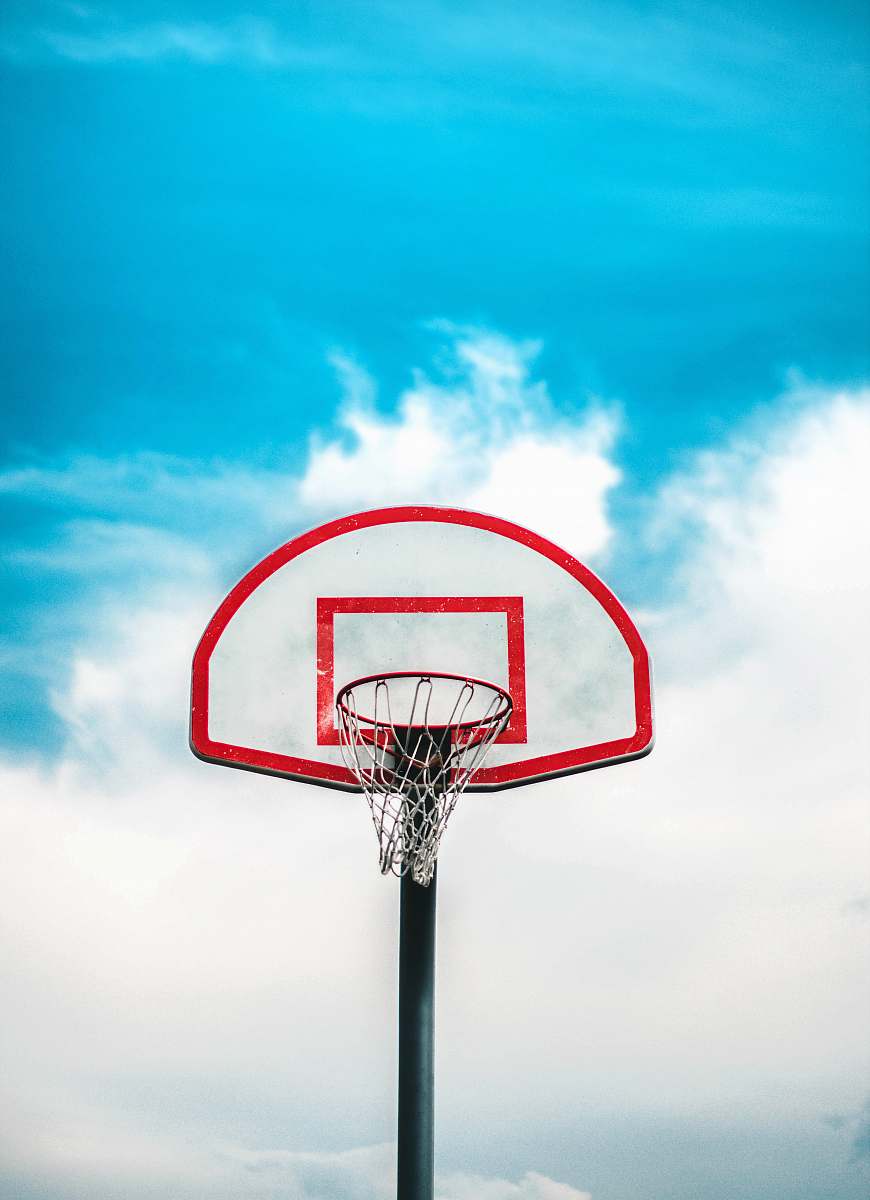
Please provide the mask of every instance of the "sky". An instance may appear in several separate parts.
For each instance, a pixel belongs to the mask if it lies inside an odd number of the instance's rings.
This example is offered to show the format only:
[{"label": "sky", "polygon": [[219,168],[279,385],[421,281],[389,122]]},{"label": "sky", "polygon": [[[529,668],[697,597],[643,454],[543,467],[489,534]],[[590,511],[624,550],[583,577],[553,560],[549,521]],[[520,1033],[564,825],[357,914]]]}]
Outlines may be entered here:
[{"label": "sky", "polygon": [[463,802],[451,819],[440,862],[437,992],[437,1197],[455,1200],[863,1200],[870,1180],[870,827],[866,760],[870,287],[868,18],[860,4],[449,3],[92,3],[7,0],[0,14],[0,396],[0,810],[4,866],[0,879],[0,1198],[382,1200],[391,1195],[394,1130],[397,887],[379,876],[371,827],[361,799],[203,765],[187,749],[189,663],[199,634],[230,585],[269,550],[324,519],[386,504],[428,501],[495,512],[547,535],[599,572],[631,610],[653,654],[658,745],[645,761]]}]

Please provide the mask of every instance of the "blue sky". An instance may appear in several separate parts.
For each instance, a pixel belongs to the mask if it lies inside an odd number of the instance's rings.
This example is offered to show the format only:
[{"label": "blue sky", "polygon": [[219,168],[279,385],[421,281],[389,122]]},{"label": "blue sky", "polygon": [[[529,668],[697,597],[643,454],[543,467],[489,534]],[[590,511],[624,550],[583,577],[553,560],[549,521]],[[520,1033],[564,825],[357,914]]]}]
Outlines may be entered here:
[{"label": "blue sky", "polygon": [[337,344],[360,356],[392,395],[430,351],[424,320],[439,315],[545,341],[545,374],[566,404],[589,388],[621,399],[631,416],[633,468],[653,477],[677,453],[778,389],[785,371],[796,365],[812,378],[852,380],[867,370],[866,37],[860,6],[790,4],[737,7],[625,5],[274,5],[246,11],[218,4],[103,6],[30,3],[4,6],[4,243],[6,263],[4,376],[11,384],[4,440],[8,454],[78,445],[126,449],[135,424],[140,446],[185,456],[273,455],[334,409],[337,392],[324,353]]},{"label": "blue sky", "polygon": [[[860,769],[851,714],[867,699],[852,659],[868,584],[856,515],[864,501],[870,311],[867,15],[860,4],[246,4],[6,2],[0,21],[2,336],[0,740],[8,839],[37,870],[14,872],[4,902],[16,914],[5,957],[13,968],[14,1087],[34,1121],[17,1120],[0,1164],[0,1195],[22,1196],[47,1177],[58,1195],[144,1195],[164,1167],[179,1195],[318,1195],[375,1196],[391,1119],[387,1100],[360,1119],[366,1077],[390,1099],[389,989],[347,943],[346,975],[331,973],[302,934],[293,944],[308,966],[302,1006],[329,1054],[337,1023],[360,1019],[344,1000],[324,1020],[317,973],[372,1000],[358,1039],[342,1034],[344,1105],[305,1060],[311,1103],[288,1108],[272,1044],[245,1061],[245,993],[220,1008],[206,1037],[191,1019],[206,981],[234,996],[230,964],[240,958],[285,1056],[295,1054],[266,965],[275,957],[290,979],[297,960],[278,949],[281,906],[249,882],[260,875],[283,896],[284,876],[264,811],[292,848],[328,836],[385,955],[393,904],[332,800],[309,812],[297,786],[229,778],[186,759],[184,694],[190,650],[216,602],[247,565],[298,530],[344,511],[415,499],[474,504],[526,522],[588,559],[641,616],[662,688],[659,749],[648,765],[596,777],[582,822],[564,785],[546,785],[579,848],[573,867],[522,847],[529,816],[511,799],[501,861],[534,881],[540,959],[519,898],[487,880],[520,927],[516,942],[488,937],[480,913],[469,922],[488,970],[516,956],[517,1075],[502,1080],[496,1043],[479,1048],[506,1101],[475,1092],[480,1118],[464,1127],[461,1098],[475,1082],[445,1050],[444,1198],[466,1200],[488,1185],[498,1200],[550,1200],[557,1183],[598,1200],[743,1196],[851,1200],[865,1193],[861,1010],[868,991],[853,937],[867,926]],[[589,1047],[556,1003],[552,1046],[536,1030],[534,973],[550,978],[559,937],[552,913],[582,904],[609,914],[636,980],[598,940],[575,946],[595,1036]],[[68,1009],[96,1041],[104,1004],[119,1011],[147,992],[145,1054],[120,1016],[96,1066],[43,1039]],[[491,994],[448,912],[445,953],[475,984],[447,987],[445,1003],[486,1025]],[[174,941],[178,909],[207,895],[243,906],[216,958],[205,911]],[[319,877],[295,858],[294,903],[330,908]],[[197,1152],[189,1158],[160,1119],[170,1096]],[[422,428],[442,435],[440,458],[405,454]],[[631,783],[648,786],[665,815],[652,832]],[[713,896],[695,908],[692,855],[705,865]],[[273,916],[275,937],[248,945],[261,903]],[[674,992],[640,950],[658,941]],[[464,864],[487,835],[469,816]],[[704,1016],[680,1009],[687,986],[705,998]],[[649,1029],[617,1052],[620,1021]],[[740,991],[765,993],[755,1017],[741,1009]],[[456,906],[478,896],[456,868]],[[79,1145],[76,1183],[58,1147]],[[697,919],[689,952],[672,931]],[[521,463],[522,484],[505,488],[506,464]],[[683,1047],[667,1012],[692,1026]],[[810,746],[838,764],[833,784]],[[712,829],[738,865],[722,866]],[[641,1012],[611,993],[636,989]],[[522,1088],[544,1056],[535,1096]],[[122,952],[136,944],[147,978]],[[742,747],[717,772],[722,745]],[[843,810],[820,806],[831,788]]]}]

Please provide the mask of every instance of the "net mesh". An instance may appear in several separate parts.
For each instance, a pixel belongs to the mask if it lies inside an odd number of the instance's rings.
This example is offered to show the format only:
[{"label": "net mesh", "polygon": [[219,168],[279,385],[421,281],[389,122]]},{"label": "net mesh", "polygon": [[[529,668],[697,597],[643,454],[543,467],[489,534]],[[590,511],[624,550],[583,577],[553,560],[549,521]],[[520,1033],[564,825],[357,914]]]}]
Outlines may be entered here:
[{"label": "net mesh", "polygon": [[491,746],[510,720],[512,704],[509,694],[497,685],[467,677],[443,673],[393,673],[359,679],[341,689],[336,701],[340,746],[347,766],[354,773],[368,800],[379,842],[381,873],[402,876],[409,872],[417,883],[428,886],[433,874],[441,837],[458,798],[484,762]]}]

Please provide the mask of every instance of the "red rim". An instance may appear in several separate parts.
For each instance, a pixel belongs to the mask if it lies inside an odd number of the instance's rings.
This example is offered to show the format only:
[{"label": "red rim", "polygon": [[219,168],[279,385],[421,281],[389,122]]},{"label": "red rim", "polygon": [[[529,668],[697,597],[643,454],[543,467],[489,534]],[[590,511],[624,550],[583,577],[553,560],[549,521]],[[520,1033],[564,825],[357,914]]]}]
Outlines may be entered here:
[{"label": "red rim", "polygon": [[[513,703],[509,693],[502,687],[490,681],[454,673],[437,671],[397,671],[381,673],[360,677],[344,685],[339,691],[336,697],[336,706],[349,718],[375,725],[375,719],[349,710],[343,699],[353,688],[364,684],[375,683],[397,678],[417,678],[422,682],[428,679],[450,679],[487,688],[500,697],[504,704],[492,714],[482,719],[442,724],[428,724],[419,727],[430,729],[467,729],[495,723],[508,717],[513,709]],[[407,728],[418,728],[416,724]]]}]

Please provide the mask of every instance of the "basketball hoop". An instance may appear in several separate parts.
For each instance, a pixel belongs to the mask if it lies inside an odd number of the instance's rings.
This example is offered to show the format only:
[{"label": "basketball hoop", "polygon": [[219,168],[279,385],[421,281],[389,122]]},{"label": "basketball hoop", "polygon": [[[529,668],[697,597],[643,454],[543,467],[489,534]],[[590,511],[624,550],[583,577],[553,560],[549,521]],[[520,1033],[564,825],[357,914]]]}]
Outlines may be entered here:
[{"label": "basketball hoop", "polygon": [[[406,505],[347,515],[293,538],[258,562],[224,599],[206,629],[194,655],[190,712],[190,749],[203,760],[320,786],[364,791],[377,833],[381,872],[400,876],[398,979],[398,1090],[397,1195],[432,1200],[434,1193],[434,978],[438,855],[441,836],[462,792],[491,792],[642,757],[652,750],[654,733],[649,656],[636,627],[616,597],[586,566],[544,537],[498,517],[442,506]],[[411,663],[461,666],[462,672],[407,670]]]},{"label": "basketball hoop", "polygon": [[432,878],[441,837],[459,796],[482,765],[492,745],[509,721],[514,707],[509,693],[497,684],[444,672],[390,672],[357,679],[341,688],[336,697],[339,737],[343,758],[366,794],[379,840],[381,873],[402,876],[409,872],[416,883],[427,886]]}]

